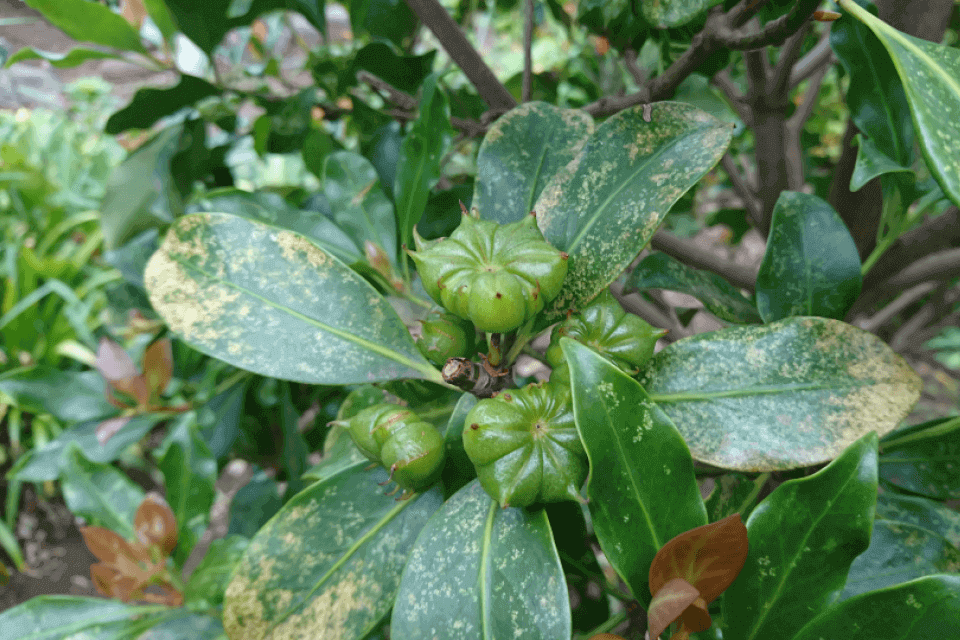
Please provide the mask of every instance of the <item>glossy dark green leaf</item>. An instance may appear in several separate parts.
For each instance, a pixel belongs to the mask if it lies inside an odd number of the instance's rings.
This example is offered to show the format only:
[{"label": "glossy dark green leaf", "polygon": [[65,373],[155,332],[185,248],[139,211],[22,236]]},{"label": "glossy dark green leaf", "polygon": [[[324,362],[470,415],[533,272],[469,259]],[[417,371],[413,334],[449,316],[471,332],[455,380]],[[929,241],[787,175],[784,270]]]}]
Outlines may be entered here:
[{"label": "glossy dark green leaf", "polygon": [[372,630],[389,611],[400,581],[400,575],[417,534],[443,501],[439,487],[405,501],[397,501],[377,484],[388,479],[385,471],[380,468],[341,474],[313,485],[293,498],[251,541],[227,589],[224,602],[224,625],[230,637],[248,640],[316,638],[360,639]]},{"label": "glossy dark green leaf", "polygon": [[570,638],[571,628],[568,592],[545,510],[531,511],[515,508],[502,509],[490,498],[476,480],[449,499],[427,524],[412,551],[401,581],[391,621],[391,638],[398,640],[429,638],[436,640],[481,640],[489,638],[515,638],[552,640]]},{"label": "glossy dark green leaf", "polygon": [[210,608],[222,604],[224,593],[232,573],[249,544],[247,538],[239,535],[230,535],[213,541],[203,559],[190,576],[184,591],[185,605],[200,608]]},{"label": "glossy dark green leaf", "polygon": [[858,150],[856,162],[851,178],[850,191],[858,191],[869,181],[879,176],[893,173],[906,174],[913,174],[912,170],[899,164],[878,149],[872,138],[866,138],[861,134],[857,134]]},{"label": "glossy dark green leaf", "polygon": [[588,456],[591,470],[587,483],[587,493],[594,529],[607,558],[640,602],[649,602],[648,578],[650,565],[657,551],[669,540],[679,534],[707,523],[706,511],[695,479],[690,451],[671,420],[656,406],[638,383],[591,349],[568,338],[560,341],[570,369],[576,424]]},{"label": "glossy dark green leaf", "polygon": [[65,423],[86,421],[113,415],[118,411],[106,400],[105,393],[106,384],[102,376],[95,371],[79,372],[70,372],[43,365],[36,365],[31,367],[10,370],[0,375],[0,392],[10,397],[15,406],[35,414],[48,414]]},{"label": "glossy dark green leaf", "polygon": [[563,290],[547,309],[548,320],[558,318],[571,308],[580,308],[616,278],[648,242],[674,203],[717,163],[730,142],[732,127],[691,106],[679,103],[662,102],[621,111],[600,125],[577,157],[551,180],[534,205],[542,231],[549,242],[570,255],[570,264]]},{"label": "glossy dark green leaf", "polygon": [[746,524],[749,540],[749,557],[736,580],[725,592],[723,601],[724,637],[752,640],[760,638],[789,638],[808,622],[813,614],[834,601],[842,590],[851,562],[868,547],[873,524],[877,487],[877,435],[871,432],[858,440],[827,467],[811,476],[785,482],[755,508]]},{"label": "glossy dark green leaf", "polygon": [[420,86],[432,70],[437,51],[433,50],[420,55],[415,55],[406,56],[397,54],[394,48],[383,42],[372,42],[363,47],[357,52],[353,62],[353,71],[365,70],[387,82],[399,90],[412,94],[416,94]]},{"label": "glossy dark green leaf", "polygon": [[775,205],[766,250],[756,281],[756,305],[766,323],[793,316],[817,316],[841,319],[859,295],[862,283],[861,264],[857,247],[844,222],[828,203],[814,195],[787,191],[781,193]]},{"label": "glossy dark green leaf", "polygon": [[[909,167],[913,159],[914,130],[907,98],[893,62],[881,43],[871,30],[848,13],[843,12],[840,18],[831,25],[830,43],[833,50],[850,75],[850,85],[846,95],[846,101],[851,113],[851,118],[859,130],[869,138],[877,151],[901,166]],[[877,9],[871,4],[868,9],[875,14]]]},{"label": "glossy dark green leaf", "polygon": [[304,484],[301,478],[307,467],[307,459],[310,449],[299,427],[301,415],[294,404],[293,399],[293,394],[290,383],[281,383],[280,422],[280,431],[282,435],[282,441],[280,445],[280,451],[282,458],[281,467],[286,473],[288,485],[286,495],[292,495],[302,489]]},{"label": "glossy dark green leaf", "polygon": [[869,591],[884,588],[936,573],[956,573],[960,568],[960,513],[933,501],[922,498],[884,493],[878,497],[875,525],[869,548],[853,562],[840,600]]},{"label": "glossy dark green leaf", "polygon": [[148,129],[161,118],[173,114],[183,108],[192,106],[202,99],[219,95],[222,91],[202,78],[182,74],[178,84],[172,87],[158,89],[151,87],[138,90],[128,105],[110,116],[106,124],[105,131],[111,134],[117,134],[131,128]]},{"label": "glossy dark green leaf", "polygon": [[370,240],[386,251],[392,262],[396,263],[397,237],[397,226],[393,207],[383,190],[376,169],[366,158],[354,152],[342,151],[329,155],[324,163],[323,178],[323,190],[329,202],[333,221],[354,241],[359,255],[364,256],[364,243]]},{"label": "glossy dark green leaf", "polygon": [[169,10],[164,0],[143,0],[143,3],[150,17],[157,26],[165,40],[169,42],[176,32],[177,29]]},{"label": "glossy dark green leaf", "polygon": [[48,21],[78,42],[89,42],[128,51],[147,53],[136,30],[120,15],[112,12],[107,6],[82,0],[25,0],[26,4],[42,13]]},{"label": "glossy dark green leaf", "polygon": [[472,205],[478,208],[481,217],[504,224],[518,221],[535,209],[534,205],[547,183],[580,152],[594,128],[592,118],[584,111],[558,108],[543,102],[527,102],[506,113],[494,123],[485,136],[477,158],[477,172]]},{"label": "glossy dark green leaf", "polygon": [[883,440],[880,464],[880,476],[887,483],[899,489],[941,500],[960,499],[960,418],[942,418],[906,428],[890,434]]},{"label": "glossy dark green leaf", "polygon": [[91,49],[75,48],[65,53],[50,52],[28,47],[23,47],[10,57],[6,64],[11,65],[26,60],[45,60],[57,68],[72,68],[90,60],[109,59],[122,59],[120,55]]},{"label": "glossy dark green leaf", "polygon": [[194,418],[181,421],[167,440],[168,446],[158,465],[163,474],[167,501],[175,516],[180,536],[177,552],[179,557],[188,554],[195,543],[192,524],[196,522],[196,528],[204,528],[215,496],[215,486],[218,471],[216,460],[197,431]]},{"label": "glossy dark green leaf", "polygon": [[403,139],[400,123],[392,121],[375,130],[369,141],[362,148],[363,155],[369,158],[381,180],[381,186],[392,199],[396,175],[396,171]]},{"label": "glossy dark green leaf", "polygon": [[80,423],[70,427],[44,446],[31,450],[19,459],[10,472],[10,478],[22,481],[39,482],[58,479],[65,473],[68,465],[68,454],[72,447],[77,447],[87,459],[97,463],[107,463],[117,459],[131,445],[139,441],[160,419],[152,415],[145,415],[134,418],[104,444],[99,443],[96,433],[100,420]]},{"label": "glossy dark green leaf", "polygon": [[279,194],[262,191],[248,192],[233,188],[228,188],[215,191],[195,203],[194,207],[199,211],[228,213],[296,232],[309,238],[320,247],[348,264],[353,264],[362,258],[362,244],[359,248],[353,238],[326,216],[319,212],[302,210],[293,206]]},{"label": "glossy dark green leaf", "polygon": [[453,494],[477,476],[476,470],[465,451],[462,439],[462,434],[466,416],[478,400],[473,394],[466,392],[459,399],[450,416],[446,427],[443,432],[446,450],[446,460],[443,475],[444,488],[448,496]]},{"label": "glossy dark green leaf", "polygon": [[199,417],[201,429],[199,433],[216,459],[220,460],[227,456],[240,432],[240,422],[246,393],[250,382],[249,378],[232,386],[209,400],[199,413]]},{"label": "glossy dark green leaf", "polygon": [[170,328],[196,349],[234,365],[267,376],[316,384],[349,384],[416,376],[440,382],[440,374],[423,358],[399,317],[370,284],[302,235],[231,215],[208,213],[182,217],[170,229],[160,250],[151,257],[144,276],[153,306],[169,324]]},{"label": "glossy dark green leaf", "polygon": [[111,174],[106,186],[101,208],[102,215],[101,224],[105,242],[108,248],[116,248],[145,230],[164,227],[183,212],[183,200],[172,178],[171,160],[179,151],[183,125],[179,124],[164,129],[128,156]]},{"label": "glossy dark green leaf", "polygon": [[887,50],[905,91],[921,148],[931,172],[946,194],[956,203],[960,203],[960,156],[956,151],[960,138],[960,50],[907,35],[892,28],[850,0],[843,0],[841,4],[845,10],[870,29]]},{"label": "glossy dark green leaf", "polygon": [[841,322],[825,318],[805,317],[782,320],[765,326],[732,327],[679,340],[655,355],[638,377],[649,395],[677,426],[697,460],[723,468],[744,471],[773,471],[813,465],[831,460],[862,435],[873,430],[882,435],[894,429],[918,400],[922,382],[907,363],[876,336]]},{"label": "glossy dark green leaf", "polygon": [[323,34],[326,27],[324,10],[325,0],[250,0],[243,2],[232,0],[206,0],[200,3],[193,0],[164,0],[172,18],[181,32],[188,37],[206,53],[211,53],[230,29],[249,25],[257,17],[264,12],[278,9],[298,11]]},{"label": "glossy dark green leaf", "polygon": [[743,296],[737,288],[729,283],[720,276],[708,271],[695,269],[661,252],[654,252],[642,260],[635,270],[628,277],[624,285],[641,289],[655,288],[671,290],[692,295],[702,302],[709,311],[722,320],[733,323],[761,323],[760,314],[750,300]]},{"label": "glossy dark green leaf", "polygon": [[136,512],[145,495],[144,490],[111,464],[101,464],[87,460],[75,445],[68,454],[68,460],[61,486],[66,504],[73,514],[86,519],[89,523],[113,530],[129,540],[134,538],[133,520]]},{"label": "glossy dark green leaf", "polygon": [[398,223],[400,242],[413,247],[412,231],[422,215],[431,190],[439,178],[441,156],[448,144],[451,132],[449,110],[446,97],[437,85],[438,76],[432,75],[424,81],[419,116],[411,125],[402,142],[397,165],[393,191]]},{"label": "glossy dark green leaf", "polygon": [[905,584],[855,596],[824,611],[805,626],[792,640],[818,640],[822,638],[841,638],[848,640],[902,639],[907,640],[940,640],[960,636],[960,575],[939,575],[921,578]]},{"label": "glossy dark green leaf", "polygon": [[121,640],[129,637],[128,630],[139,616],[155,617],[169,609],[167,607],[155,605],[131,605],[108,599],[61,595],[41,595],[0,613],[0,627],[3,631],[5,640],[61,640],[79,638],[95,638],[99,640]]},{"label": "glossy dark green leaf", "polygon": [[690,21],[708,8],[721,2],[721,0],[649,0],[640,4],[642,8],[644,17],[652,24],[661,29],[683,25]]}]

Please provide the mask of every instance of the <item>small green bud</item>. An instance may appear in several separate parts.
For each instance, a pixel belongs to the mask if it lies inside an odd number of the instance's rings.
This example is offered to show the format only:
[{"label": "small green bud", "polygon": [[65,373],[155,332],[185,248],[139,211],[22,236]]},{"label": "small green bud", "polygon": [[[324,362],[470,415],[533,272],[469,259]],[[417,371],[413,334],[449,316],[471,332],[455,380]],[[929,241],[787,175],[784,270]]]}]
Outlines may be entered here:
[{"label": "small green bud", "polygon": [[475,329],[470,323],[453,314],[445,313],[431,313],[427,318],[421,321],[422,333],[417,342],[420,350],[426,358],[436,365],[441,366],[445,364],[449,358],[458,357],[469,357],[474,354],[475,338]]}]

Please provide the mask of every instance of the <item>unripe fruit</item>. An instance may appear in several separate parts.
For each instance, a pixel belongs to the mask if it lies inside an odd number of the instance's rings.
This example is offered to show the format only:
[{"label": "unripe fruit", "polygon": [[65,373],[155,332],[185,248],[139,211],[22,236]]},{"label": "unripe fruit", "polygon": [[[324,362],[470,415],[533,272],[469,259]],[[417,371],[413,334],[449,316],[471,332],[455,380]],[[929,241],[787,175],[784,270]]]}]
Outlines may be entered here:
[{"label": "unripe fruit", "polygon": [[452,313],[471,322],[481,331],[499,333],[513,331],[529,320],[560,292],[567,269],[568,257],[544,240],[533,215],[514,223],[503,225],[465,215],[459,227],[445,240],[426,242],[416,236],[417,251],[410,253],[416,263],[425,289],[432,298]]},{"label": "unripe fruit", "polygon": [[432,313],[425,319],[421,321],[422,333],[417,342],[419,348],[423,355],[434,364],[440,366],[446,363],[448,359],[456,357],[468,357],[474,354],[475,336],[475,329],[470,323],[455,315],[447,313]]},{"label": "unripe fruit", "polygon": [[479,481],[489,495],[503,506],[520,507],[540,503],[580,500],[579,491],[587,475],[588,462],[576,428],[569,388],[549,384],[544,386],[530,385],[524,388],[502,392],[495,397],[479,401],[467,415],[462,437],[465,451],[477,470]]},{"label": "unripe fruit", "polygon": [[412,411],[390,404],[378,404],[356,414],[348,423],[348,430],[358,448],[370,459],[381,464],[389,470],[393,481],[404,490],[404,496],[426,488],[438,480],[443,467],[445,449],[443,437],[432,424],[420,420]]},{"label": "unripe fruit", "polygon": [[547,361],[553,369],[550,381],[569,384],[569,369],[560,346],[560,337],[569,337],[587,346],[605,357],[622,370],[634,375],[644,363],[652,357],[656,342],[667,331],[655,328],[637,316],[626,312],[609,291],[605,290],[578,314],[573,315],[555,327],[546,355]]}]

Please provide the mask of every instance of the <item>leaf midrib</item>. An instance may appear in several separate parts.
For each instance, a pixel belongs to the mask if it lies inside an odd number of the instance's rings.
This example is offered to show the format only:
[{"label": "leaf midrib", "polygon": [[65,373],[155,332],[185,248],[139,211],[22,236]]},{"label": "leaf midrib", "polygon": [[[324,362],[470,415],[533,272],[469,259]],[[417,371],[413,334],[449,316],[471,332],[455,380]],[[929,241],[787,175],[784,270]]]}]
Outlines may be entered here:
[{"label": "leaf midrib", "polygon": [[277,302],[269,299],[227,280],[221,278],[184,260],[175,257],[167,253],[167,258],[179,264],[186,269],[197,272],[215,281],[261,301],[272,307],[285,312],[336,336],[363,348],[417,371],[428,375],[427,379],[436,380],[435,370],[431,367],[429,373],[426,367],[407,358],[398,352],[384,347],[361,337],[336,328],[301,313]]}]

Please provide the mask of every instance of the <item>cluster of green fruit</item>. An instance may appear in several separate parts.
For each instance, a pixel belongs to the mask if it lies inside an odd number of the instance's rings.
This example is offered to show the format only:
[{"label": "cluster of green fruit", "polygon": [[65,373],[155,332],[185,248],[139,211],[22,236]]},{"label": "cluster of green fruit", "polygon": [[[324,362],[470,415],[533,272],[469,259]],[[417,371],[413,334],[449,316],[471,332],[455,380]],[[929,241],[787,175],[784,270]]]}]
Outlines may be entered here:
[{"label": "cluster of green fruit", "polygon": [[[505,508],[579,499],[589,464],[575,426],[569,371],[558,341],[565,336],[591,347],[626,372],[634,373],[651,357],[657,339],[663,334],[636,316],[626,313],[607,290],[588,306],[555,327],[545,358],[553,369],[549,382],[504,391],[478,402],[467,415],[462,434],[463,449],[475,467],[481,486]],[[421,351],[435,364],[442,366],[448,359],[476,357],[476,331],[503,334],[530,327],[539,312],[560,292],[567,269],[567,256],[545,241],[532,215],[516,223],[502,225],[467,215],[449,238],[429,242],[416,237],[417,251],[411,253],[427,293],[445,309],[422,322]],[[411,410],[382,402],[361,411],[344,423],[359,449],[370,459],[385,466],[406,496],[426,488],[438,480],[445,461],[445,439],[434,426],[419,419]]]}]

